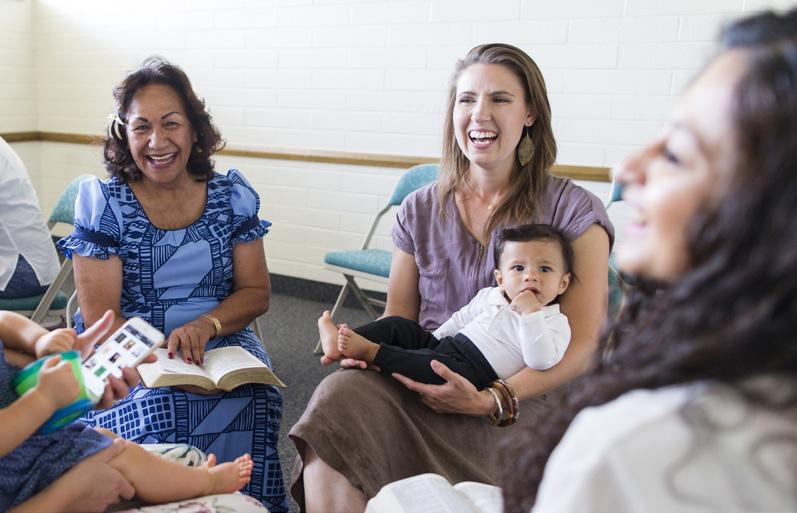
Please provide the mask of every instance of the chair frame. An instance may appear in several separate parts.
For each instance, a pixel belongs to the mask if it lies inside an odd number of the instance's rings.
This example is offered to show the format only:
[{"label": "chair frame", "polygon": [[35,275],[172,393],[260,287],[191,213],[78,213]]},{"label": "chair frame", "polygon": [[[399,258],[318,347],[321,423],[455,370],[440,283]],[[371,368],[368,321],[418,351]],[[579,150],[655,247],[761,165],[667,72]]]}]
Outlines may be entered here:
[{"label": "chair frame", "polygon": [[[384,309],[386,305],[385,301],[368,296],[353,279],[357,277],[383,283],[387,283],[388,279],[375,275],[364,273],[333,265],[325,264],[324,267],[329,270],[341,273],[344,277],[346,281],[341,290],[335,302],[331,311],[331,316],[333,319],[343,306],[347,297],[349,292],[352,292],[369,315],[374,319],[380,317],[374,308],[374,305]],[[395,206],[389,203],[379,211],[373,221],[359,249],[364,250],[368,249],[371,241],[379,224],[384,216]],[[320,345],[316,349],[316,353],[320,349]]]},{"label": "chair frame", "polygon": [[[45,318],[56,296],[63,286],[66,281],[70,276],[72,271],[72,260],[65,258],[54,281],[48,288],[31,316],[31,320],[37,323],[41,323]],[[49,231],[59,222],[50,218],[47,224]],[[68,309],[69,303],[66,304]],[[67,321],[67,326],[70,324]]]}]

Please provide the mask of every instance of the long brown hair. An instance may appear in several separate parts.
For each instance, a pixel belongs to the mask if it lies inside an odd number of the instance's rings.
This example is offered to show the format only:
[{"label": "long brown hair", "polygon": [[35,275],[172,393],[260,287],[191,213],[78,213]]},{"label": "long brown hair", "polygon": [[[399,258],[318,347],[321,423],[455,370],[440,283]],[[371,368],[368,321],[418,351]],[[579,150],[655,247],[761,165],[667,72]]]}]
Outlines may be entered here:
[{"label": "long brown hair", "polygon": [[[797,204],[797,90],[797,9],[781,16],[770,12],[742,20],[726,28],[722,40],[724,49],[740,53],[746,67],[735,89],[731,115],[737,132],[728,147],[737,147],[740,154],[728,193],[718,206],[703,208],[687,226],[691,267],[679,281],[668,285],[648,283],[638,276],[638,286],[615,324],[606,328],[601,338],[601,355],[611,339],[614,346],[610,357],[598,361],[593,371],[573,383],[565,405],[553,409],[545,421],[520,432],[502,446],[501,455],[509,463],[502,483],[507,513],[528,512],[535,502],[546,462],[577,414],[586,407],[604,404],[634,389],[651,389],[706,380],[728,385],[756,404],[780,411],[793,407],[796,400],[793,388],[785,401],[768,391],[749,388],[750,379],[761,376],[797,377]],[[717,429],[700,424],[686,409],[681,412],[696,430]]]},{"label": "long brown hair", "polygon": [[488,236],[500,224],[512,221],[532,220],[539,204],[546,176],[556,159],[557,148],[551,124],[551,109],[543,76],[537,65],[522,49],[506,44],[494,43],[481,45],[471,49],[465,57],[457,62],[454,73],[450,79],[444,128],[441,167],[437,183],[438,196],[441,209],[446,197],[465,183],[469,166],[469,162],[458,146],[453,119],[457,83],[463,71],[473,64],[495,64],[505,66],[517,76],[524,90],[526,104],[536,116],[534,124],[527,130],[535,147],[531,161],[523,167],[517,161],[509,180],[509,189],[504,199],[489,217],[486,228]]}]

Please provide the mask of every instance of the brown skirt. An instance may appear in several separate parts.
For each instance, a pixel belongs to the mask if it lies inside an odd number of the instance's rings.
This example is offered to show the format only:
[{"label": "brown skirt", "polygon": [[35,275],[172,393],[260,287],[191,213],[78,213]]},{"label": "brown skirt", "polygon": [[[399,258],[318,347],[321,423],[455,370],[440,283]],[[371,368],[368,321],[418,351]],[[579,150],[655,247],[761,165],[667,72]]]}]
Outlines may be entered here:
[{"label": "brown skirt", "polygon": [[521,402],[519,422],[512,426],[501,428],[491,425],[486,418],[436,413],[421,402],[417,393],[410,391],[391,377],[368,371],[342,369],[330,375],[319,384],[302,416],[289,432],[298,452],[292,478],[291,494],[304,512],[303,458],[306,446],[310,446],[324,462],[342,474],[370,500],[385,484],[407,477],[428,472],[440,474],[451,482],[472,481],[496,484],[499,466],[493,455],[500,440],[521,427],[542,420],[552,394]]}]

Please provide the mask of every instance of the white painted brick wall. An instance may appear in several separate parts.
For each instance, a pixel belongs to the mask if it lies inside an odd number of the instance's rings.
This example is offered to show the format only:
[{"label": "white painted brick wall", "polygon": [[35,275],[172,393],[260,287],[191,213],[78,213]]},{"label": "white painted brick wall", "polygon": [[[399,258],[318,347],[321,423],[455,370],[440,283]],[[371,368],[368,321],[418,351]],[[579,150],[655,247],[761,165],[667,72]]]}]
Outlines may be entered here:
[{"label": "white painted brick wall", "polygon": [[[778,0],[498,0],[492,3],[470,0],[145,0],[130,3],[90,0],[0,0],[0,133],[31,130],[100,134],[111,106],[111,88],[146,56],[157,52],[184,67],[204,97],[230,147],[316,149],[371,153],[439,156],[446,83],[455,61],[476,44],[500,40],[523,47],[541,64],[551,96],[561,163],[610,167],[656,132],[679,93],[711,53],[718,28],[727,20],[758,9],[794,7],[795,1]],[[337,281],[319,265],[325,251],[356,248],[401,172],[394,169],[297,162],[218,157],[219,169],[235,166],[243,170],[262,196],[261,215],[275,222],[266,243],[271,271],[313,279]],[[103,174],[98,148],[49,143],[19,143],[47,212],[70,177],[83,173]],[[389,249],[390,218],[377,231],[376,244]],[[620,204],[610,210],[622,241],[623,208]],[[590,182],[587,186],[605,198],[609,185]]]},{"label": "white painted brick wall", "polygon": [[36,130],[36,97],[34,88],[35,78],[35,58],[33,42],[33,0],[0,0],[0,132],[20,132]]}]

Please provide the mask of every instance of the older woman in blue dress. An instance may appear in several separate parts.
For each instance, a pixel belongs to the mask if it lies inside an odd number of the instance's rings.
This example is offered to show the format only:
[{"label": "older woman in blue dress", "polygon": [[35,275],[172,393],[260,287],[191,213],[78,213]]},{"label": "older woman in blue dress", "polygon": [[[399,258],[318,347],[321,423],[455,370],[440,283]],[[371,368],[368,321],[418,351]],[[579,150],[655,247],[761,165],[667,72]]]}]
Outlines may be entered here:
[{"label": "older woman in blue dress", "polygon": [[[110,123],[104,149],[105,164],[111,179],[83,182],[76,202],[75,232],[58,243],[60,248],[73,259],[80,307],[76,325],[92,325],[107,308],[115,310],[117,326],[133,315],[143,318],[166,333],[169,356],[201,365],[205,350],[237,344],[270,366],[270,359],[248,325],[269,308],[270,286],[262,239],[270,223],[258,219],[259,197],[240,172],[231,169],[226,175],[215,173],[210,156],[224,144],[219,133],[183,71],[160,58],[150,58],[115,89],[117,109]],[[84,420],[140,443],[184,442],[216,454],[220,461],[231,460],[243,452],[251,453],[255,465],[251,484],[243,491],[263,501],[271,512],[288,511],[277,448],[282,402],[279,392],[271,386],[249,384],[226,393],[184,388],[136,389],[113,407],[90,415]]]}]

